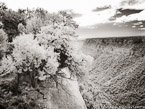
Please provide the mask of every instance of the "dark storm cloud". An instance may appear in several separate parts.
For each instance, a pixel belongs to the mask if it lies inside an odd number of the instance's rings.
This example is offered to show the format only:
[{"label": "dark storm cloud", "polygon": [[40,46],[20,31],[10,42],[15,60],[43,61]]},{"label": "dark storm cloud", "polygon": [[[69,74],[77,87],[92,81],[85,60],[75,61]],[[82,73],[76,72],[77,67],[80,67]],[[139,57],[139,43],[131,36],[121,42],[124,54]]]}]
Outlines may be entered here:
[{"label": "dark storm cloud", "polygon": [[105,6],[103,7],[97,7],[97,8],[92,10],[93,12],[97,12],[106,10],[111,8],[111,6]]},{"label": "dark storm cloud", "polygon": [[139,10],[135,9],[125,9],[121,8],[116,10],[116,14],[109,19],[111,20],[115,20],[117,18],[121,17],[125,15],[126,16],[133,14],[138,13],[144,10],[138,9]]}]

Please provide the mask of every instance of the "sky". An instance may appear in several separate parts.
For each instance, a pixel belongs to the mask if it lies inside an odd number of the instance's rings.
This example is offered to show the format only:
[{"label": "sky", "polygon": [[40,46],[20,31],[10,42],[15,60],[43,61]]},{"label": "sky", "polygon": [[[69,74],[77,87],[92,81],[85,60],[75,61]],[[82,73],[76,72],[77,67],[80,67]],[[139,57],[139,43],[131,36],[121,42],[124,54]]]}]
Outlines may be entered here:
[{"label": "sky", "polygon": [[16,10],[19,8],[23,9],[24,8],[36,8],[38,7],[43,8],[49,11],[50,12],[55,12],[68,9],[73,11],[73,18],[79,26],[79,27],[76,31],[80,38],[97,37],[116,37],[137,36],[141,36],[145,35],[145,0],[2,0],[0,1],[6,3],[7,7]]}]

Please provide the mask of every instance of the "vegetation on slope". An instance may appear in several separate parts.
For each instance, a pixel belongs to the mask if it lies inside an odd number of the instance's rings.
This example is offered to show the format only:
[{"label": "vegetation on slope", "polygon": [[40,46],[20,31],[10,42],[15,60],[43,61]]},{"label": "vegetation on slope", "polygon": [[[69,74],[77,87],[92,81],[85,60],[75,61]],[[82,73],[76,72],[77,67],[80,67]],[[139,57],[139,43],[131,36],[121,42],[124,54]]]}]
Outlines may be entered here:
[{"label": "vegetation on slope", "polygon": [[133,109],[137,108],[141,109],[144,108],[145,104],[145,72],[145,38],[143,37],[132,37],[128,38],[121,38],[99,39],[87,39],[84,44],[83,49],[85,53],[89,54],[94,57],[94,61],[92,66],[92,70],[88,73],[89,79],[81,87],[85,87],[82,91],[83,96],[89,109],[108,109],[115,108],[119,107],[125,109],[131,108]]}]

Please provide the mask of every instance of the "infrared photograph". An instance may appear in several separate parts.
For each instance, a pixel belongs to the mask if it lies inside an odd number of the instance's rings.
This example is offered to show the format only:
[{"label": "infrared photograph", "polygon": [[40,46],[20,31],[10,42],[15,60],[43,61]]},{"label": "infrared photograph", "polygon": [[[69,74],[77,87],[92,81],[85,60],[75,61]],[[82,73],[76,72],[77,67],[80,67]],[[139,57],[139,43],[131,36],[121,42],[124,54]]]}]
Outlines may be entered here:
[{"label": "infrared photograph", "polygon": [[145,109],[145,0],[0,0],[0,109]]}]

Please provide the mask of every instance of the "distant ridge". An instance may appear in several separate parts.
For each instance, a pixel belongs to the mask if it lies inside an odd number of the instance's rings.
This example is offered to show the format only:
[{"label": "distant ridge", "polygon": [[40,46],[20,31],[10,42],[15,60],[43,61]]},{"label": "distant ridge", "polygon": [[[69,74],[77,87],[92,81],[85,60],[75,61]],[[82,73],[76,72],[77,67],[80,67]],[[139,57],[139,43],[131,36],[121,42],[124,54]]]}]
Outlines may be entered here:
[{"label": "distant ridge", "polygon": [[134,38],[141,37],[145,37],[145,35],[141,35],[137,36],[114,36],[100,37],[96,36],[98,37],[89,37],[91,38],[87,37],[79,37],[76,39],[80,40],[91,39],[107,39],[114,38],[112,39],[117,38]]}]

